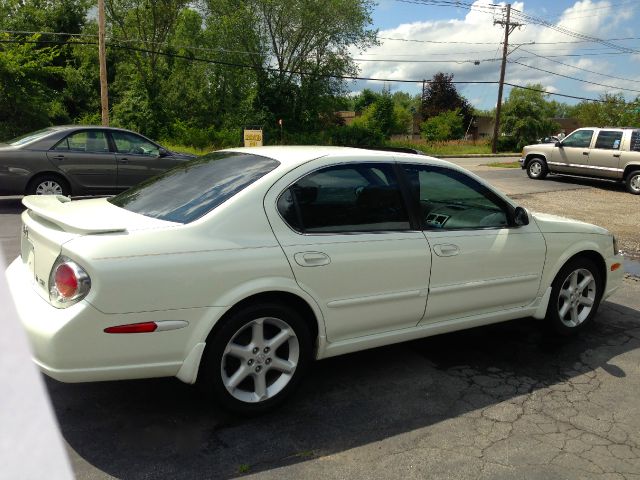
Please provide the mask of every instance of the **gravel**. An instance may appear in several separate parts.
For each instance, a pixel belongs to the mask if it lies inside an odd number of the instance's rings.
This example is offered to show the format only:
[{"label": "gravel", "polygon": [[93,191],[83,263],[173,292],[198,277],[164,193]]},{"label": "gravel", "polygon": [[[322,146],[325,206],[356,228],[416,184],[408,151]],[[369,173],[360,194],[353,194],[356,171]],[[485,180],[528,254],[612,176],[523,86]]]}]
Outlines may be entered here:
[{"label": "gravel", "polygon": [[523,194],[509,195],[530,210],[559,215],[595,224],[607,228],[617,237],[620,248],[628,258],[640,259],[640,197],[626,192],[619,186],[612,186],[608,188],[592,188],[530,194]]}]

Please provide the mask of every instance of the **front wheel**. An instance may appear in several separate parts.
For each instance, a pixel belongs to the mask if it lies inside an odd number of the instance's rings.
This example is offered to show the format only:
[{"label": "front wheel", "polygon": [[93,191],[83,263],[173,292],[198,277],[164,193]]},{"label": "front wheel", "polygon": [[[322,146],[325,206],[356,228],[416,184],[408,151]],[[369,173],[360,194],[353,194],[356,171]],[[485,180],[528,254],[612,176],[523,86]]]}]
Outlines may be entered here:
[{"label": "front wheel", "polygon": [[220,329],[214,332],[207,341],[207,345],[198,381],[203,388],[211,393],[222,406],[237,413],[248,415],[262,413],[277,406],[296,388],[308,365],[311,357],[312,345],[308,326],[296,311],[285,306],[276,304],[259,304],[254,306],[243,308],[225,320]]},{"label": "front wheel", "polygon": [[640,170],[636,170],[628,174],[625,180],[626,189],[630,194],[640,195]]},{"label": "front wheel", "polygon": [[547,319],[554,330],[559,334],[565,336],[573,335],[581,330],[593,319],[596,314],[602,294],[603,283],[598,269],[594,262],[587,258],[576,258],[567,263],[560,271],[554,280],[547,312]]},{"label": "front wheel", "polygon": [[530,161],[527,165],[527,175],[532,179],[544,179],[548,173],[548,169],[544,161],[536,158]]}]

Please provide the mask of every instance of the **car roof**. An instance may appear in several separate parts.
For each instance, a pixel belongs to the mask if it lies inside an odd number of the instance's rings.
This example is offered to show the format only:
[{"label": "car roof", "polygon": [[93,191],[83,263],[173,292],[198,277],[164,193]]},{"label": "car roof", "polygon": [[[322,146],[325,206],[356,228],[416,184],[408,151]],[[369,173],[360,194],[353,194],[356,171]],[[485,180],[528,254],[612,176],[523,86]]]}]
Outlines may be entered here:
[{"label": "car roof", "polygon": [[231,151],[252,154],[271,158],[276,160],[285,166],[292,168],[305,163],[311,160],[323,157],[335,157],[346,158],[351,157],[361,160],[363,156],[373,159],[401,159],[409,163],[424,163],[449,167],[455,167],[455,165],[449,162],[425,155],[389,151],[371,150],[362,148],[329,146],[263,146],[261,147],[245,147],[225,149],[225,151]]}]

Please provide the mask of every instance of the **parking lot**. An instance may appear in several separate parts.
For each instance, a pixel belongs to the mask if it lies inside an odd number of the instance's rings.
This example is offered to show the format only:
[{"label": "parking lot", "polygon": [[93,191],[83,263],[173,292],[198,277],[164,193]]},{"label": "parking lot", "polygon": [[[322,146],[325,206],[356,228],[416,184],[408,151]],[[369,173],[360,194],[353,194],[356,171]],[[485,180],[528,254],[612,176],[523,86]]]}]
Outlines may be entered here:
[{"label": "parking lot", "polygon": [[[257,418],[238,418],[207,404],[193,388],[174,379],[73,384],[45,380],[77,478],[229,478],[245,475],[261,478],[433,478],[640,479],[640,279],[628,275],[621,289],[602,306],[596,321],[577,339],[561,340],[547,334],[539,321],[524,319],[333,358],[316,363],[299,392],[279,411]],[[636,255],[638,198],[609,183],[557,178],[542,182],[529,180],[521,169],[491,169],[480,158],[465,165],[532,209],[571,216],[605,226],[621,237],[624,249]],[[0,243],[7,263],[18,254],[20,199],[0,198]]]}]

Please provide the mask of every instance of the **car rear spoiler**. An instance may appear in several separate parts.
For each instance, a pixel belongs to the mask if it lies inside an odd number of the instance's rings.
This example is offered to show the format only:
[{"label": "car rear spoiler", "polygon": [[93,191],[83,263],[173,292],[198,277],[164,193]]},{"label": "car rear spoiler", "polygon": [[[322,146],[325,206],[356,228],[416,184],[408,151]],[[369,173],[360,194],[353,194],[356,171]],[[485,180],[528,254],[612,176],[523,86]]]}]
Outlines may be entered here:
[{"label": "car rear spoiler", "polygon": [[108,221],[103,218],[88,217],[86,212],[70,211],[67,204],[72,201],[70,198],[60,195],[31,195],[23,198],[22,202],[24,206],[36,215],[56,225],[69,233],[86,234],[95,234],[119,232],[126,231],[126,227],[118,224],[110,225]]}]

